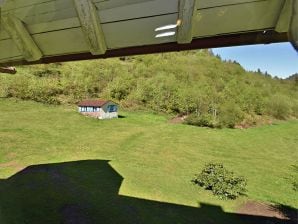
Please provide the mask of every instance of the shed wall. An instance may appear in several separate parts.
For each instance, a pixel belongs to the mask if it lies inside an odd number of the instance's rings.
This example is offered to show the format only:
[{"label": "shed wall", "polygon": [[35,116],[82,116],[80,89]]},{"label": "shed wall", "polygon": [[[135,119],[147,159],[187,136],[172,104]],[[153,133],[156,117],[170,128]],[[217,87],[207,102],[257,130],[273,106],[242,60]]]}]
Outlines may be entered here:
[{"label": "shed wall", "polygon": [[[112,102],[109,102],[103,106],[100,110],[101,115],[101,119],[105,119],[118,118],[118,105]],[[115,106],[117,107],[117,111],[115,112],[109,112],[108,110],[109,106]]]},{"label": "shed wall", "polygon": [[[81,114],[82,114],[86,116],[94,117],[100,119],[107,119],[118,118],[118,105],[113,102],[109,101],[111,102],[106,103],[103,107],[99,108],[99,111],[97,112],[84,112],[80,111],[80,106],[78,110]],[[116,106],[117,110],[114,112],[109,112],[109,106]]]}]

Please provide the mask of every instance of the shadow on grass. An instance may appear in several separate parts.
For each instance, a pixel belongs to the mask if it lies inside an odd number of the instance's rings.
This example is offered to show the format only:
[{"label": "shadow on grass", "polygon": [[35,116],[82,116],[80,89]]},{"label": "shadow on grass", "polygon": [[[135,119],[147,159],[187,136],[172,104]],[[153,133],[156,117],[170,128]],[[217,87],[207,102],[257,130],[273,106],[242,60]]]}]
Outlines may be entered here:
[{"label": "shadow on grass", "polygon": [[101,223],[108,224],[156,224],[160,223],[165,224],[181,223],[192,224],[218,224],[225,223],[230,224],[237,223],[254,223],[263,224],[291,223],[290,221],[277,219],[278,218],[233,214],[224,212],[221,207],[208,204],[202,204],[197,208],[124,196],[119,195],[119,189],[123,179],[109,164],[108,161],[98,160],[82,161],[55,164],[39,165],[31,166],[23,170],[11,177],[5,180],[0,180],[0,223],[5,224],[16,223],[45,224],[97,224]]},{"label": "shadow on grass", "polygon": [[298,210],[293,208],[292,207],[280,204],[276,204],[278,205],[273,205],[271,206],[272,210],[276,211],[280,213],[285,217],[290,220],[292,220],[292,224],[293,223],[297,224],[298,222]]},{"label": "shadow on grass", "polygon": [[127,117],[123,115],[118,115],[118,118],[123,119]]}]

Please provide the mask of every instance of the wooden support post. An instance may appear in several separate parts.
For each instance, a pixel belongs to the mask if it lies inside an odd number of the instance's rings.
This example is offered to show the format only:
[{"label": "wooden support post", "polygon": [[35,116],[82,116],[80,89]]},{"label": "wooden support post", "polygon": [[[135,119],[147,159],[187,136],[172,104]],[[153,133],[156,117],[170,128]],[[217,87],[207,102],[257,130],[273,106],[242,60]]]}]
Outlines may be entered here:
[{"label": "wooden support post", "polygon": [[98,55],[105,54],[107,48],[104,35],[96,7],[92,0],[73,0],[75,5],[75,6],[80,22],[84,35],[90,47],[90,52],[94,55]]},{"label": "wooden support post", "polygon": [[30,62],[33,61],[38,61],[43,55],[41,51],[32,38],[30,34],[26,28],[23,22],[16,17],[10,14],[3,16],[2,17],[2,26],[13,40],[16,45],[25,59],[26,60]]},{"label": "wooden support post", "polygon": [[293,0],[285,0],[284,4],[281,11],[279,18],[276,25],[275,30],[276,31],[280,33],[284,32],[288,32],[290,28],[291,19],[293,12],[292,14],[293,8]]},{"label": "wooden support post", "polygon": [[193,38],[192,33],[193,19],[196,8],[195,6],[196,0],[180,0],[179,3],[179,23],[180,23],[178,27],[177,42],[180,44],[184,44],[191,43],[191,42]]}]

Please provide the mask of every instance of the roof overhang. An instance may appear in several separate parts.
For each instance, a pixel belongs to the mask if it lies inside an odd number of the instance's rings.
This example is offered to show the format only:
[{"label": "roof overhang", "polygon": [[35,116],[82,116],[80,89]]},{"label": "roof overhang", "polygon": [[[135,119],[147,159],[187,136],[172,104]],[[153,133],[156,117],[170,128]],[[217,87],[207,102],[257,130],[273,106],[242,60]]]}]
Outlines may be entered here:
[{"label": "roof overhang", "polygon": [[30,1],[16,0],[0,0],[1,7],[0,42],[0,65],[7,65],[45,63],[113,57],[142,54],[177,51],[195,49],[284,42],[291,40],[297,44],[297,10],[297,0],[220,0],[216,1],[204,0],[80,0],[34,0]]},{"label": "roof overhang", "polygon": [[109,100],[98,100],[90,99],[92,100],[88,99],[90,100],[84,100],[78,103],[78,107],[102,107],[107,104],[110,103],[117,105],[119,105],[113,101]]}]

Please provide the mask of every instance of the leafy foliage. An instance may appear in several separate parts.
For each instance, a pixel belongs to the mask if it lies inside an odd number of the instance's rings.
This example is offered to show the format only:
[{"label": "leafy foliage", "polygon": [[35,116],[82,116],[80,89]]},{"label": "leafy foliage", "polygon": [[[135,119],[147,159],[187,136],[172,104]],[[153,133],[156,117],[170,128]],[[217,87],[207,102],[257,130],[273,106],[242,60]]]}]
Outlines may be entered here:
[{"label": "leafy foliage", "polygon": [[241,108],[236,103],[229,101],[231,102],[226,102],[221,105],[220,110],[221,112],[220,121],[221,126],[232,128],[234,128],[236,124],[241,122],[243,120],[244,116],[244,112],[242,112]]},{"label": "leafy foliage", "polygon": [[207,190],[212,190],[213,194],[224,200],[229,199],[236,199],[240,195],[245,193],[246,189],[247,181],[242,177],[235,176],[234,173],[224,168],[222,164],[212,163],[208,163],[204,168],[201,173],[197,175],[193,181],[194,183]]},{"label": "leafy foliage", "polygon": [[197,126],[206,127],[210,127],[212,128],[216,126],[216,124],[213,120],[212,116],[210,115],[203,115],[199,116],[195,114],[191,114],[186,118],[184,122],[187,124]]},{"label": "leafy foliage", "polygon": [[280,95],[276,95],[272,97],[271,97],[269,102],[268,103],[268,113],[275,117],[279,119],[285,119],[291,115],[292,114],[291,103],[289,99],[287,99],[287,97]]},{"label": "leafy foliage", "polygon": [[175,115],[179,114],[188,116],[187,124],[212,127],[228,127],[232,128],[250,118],[250,124],[257,124],[258,120],[252,120],[259,116],[266,116],[272,119],[286,119],[298,117],[298,85],[294,79],[282,80],[271,77],[268,73],[256,72],[246,72],[237,62],[223,61],[217,56],[206,50],[198,50],[185,52],[129,57],[118,59],[96,60],[90,61],[27,66],[17,68],[18,73],[12,76],[0,75],[0,97],[11,97],[51,104],[73,104],[85,98],[108,98],[118,102],[123,107],[130,109],[142,109]]}]

